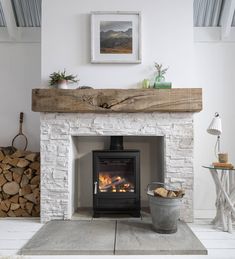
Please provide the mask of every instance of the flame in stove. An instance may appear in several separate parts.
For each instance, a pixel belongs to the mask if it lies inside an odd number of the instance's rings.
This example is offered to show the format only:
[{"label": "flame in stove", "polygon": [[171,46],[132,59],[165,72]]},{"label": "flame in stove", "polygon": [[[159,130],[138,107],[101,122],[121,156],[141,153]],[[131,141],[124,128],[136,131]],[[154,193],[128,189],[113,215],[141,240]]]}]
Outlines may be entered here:
[{"label": "flame in stove", "polygon": [[102,187],[103,187],[112,183],[112,179],[108,176],[110,175],[106,175],[100,174],[99,177],[99,186]]},{"label": "flame in stove", "polygon": [[112,176],[108,173],[99,173],[99,188],[100,192],[123,192],[121,193],[130,192],[134,192],[134,187],[126,178],[116,175],[118,176]]}]

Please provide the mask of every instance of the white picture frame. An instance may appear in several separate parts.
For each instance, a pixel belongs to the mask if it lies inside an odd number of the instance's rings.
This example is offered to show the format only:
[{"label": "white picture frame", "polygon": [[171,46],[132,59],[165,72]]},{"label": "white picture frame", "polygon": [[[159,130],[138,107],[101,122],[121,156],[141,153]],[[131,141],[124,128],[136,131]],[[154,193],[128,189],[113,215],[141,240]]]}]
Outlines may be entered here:
[{"label": "white picture frame", "polygon": [[91,13],[91,63],[117,63],[121,64],[123,63],[136,64],[141,63],[141,13],[139,12],[120,11],[112,12],[106,12],[96,11]]}]

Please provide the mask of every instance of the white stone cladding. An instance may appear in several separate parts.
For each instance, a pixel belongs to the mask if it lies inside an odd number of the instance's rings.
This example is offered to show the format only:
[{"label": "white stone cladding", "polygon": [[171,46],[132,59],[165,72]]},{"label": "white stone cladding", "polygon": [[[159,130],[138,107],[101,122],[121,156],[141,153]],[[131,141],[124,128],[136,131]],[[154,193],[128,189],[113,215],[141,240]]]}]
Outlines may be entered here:
[{"label": "white stone cladding", "polygon": [[183,187],[186,191],[182,204],[181,214],[181,218],[187,222],[193,221],[193,113],[163,113],[155,112],[153,113],[116,113],[106,114],[88,113],[84,114],[80,113],[41,113],[41,221],[44,222],[54,219],[70,219],[72,215],[72,163],[73,159],[72,154],[72,136],[109,136],[113,135],[132,136],[164,136],[165,152],[165,182],[182,182]]}]

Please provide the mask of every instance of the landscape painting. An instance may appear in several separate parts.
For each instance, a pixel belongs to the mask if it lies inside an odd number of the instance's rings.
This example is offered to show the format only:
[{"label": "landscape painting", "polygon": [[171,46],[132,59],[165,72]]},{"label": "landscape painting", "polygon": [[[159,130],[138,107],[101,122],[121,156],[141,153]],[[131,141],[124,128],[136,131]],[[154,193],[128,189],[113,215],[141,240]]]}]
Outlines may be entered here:
[{"label": "landscape painting", "polygon": [[100,53],[103,54],[131,54],[133,51],[133,26],[131,21],[100,21]]},{"label": "landscape painting", "polygon": [[134,11],[92,11],[91,14],[91,63],[123,64],[126,63],[133,64],[137,64],[141,63],[141,13]]}]

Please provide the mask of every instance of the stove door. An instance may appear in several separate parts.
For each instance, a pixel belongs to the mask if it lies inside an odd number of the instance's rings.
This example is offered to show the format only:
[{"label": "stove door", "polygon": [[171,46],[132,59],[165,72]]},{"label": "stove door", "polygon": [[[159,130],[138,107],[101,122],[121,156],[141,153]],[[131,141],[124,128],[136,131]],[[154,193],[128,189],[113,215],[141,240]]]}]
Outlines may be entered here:
[{"label": "stove door", "polygon": [[126,151],[120,152],[109,151],[104,152],[100,151],[93,151],[93,176],[94,184],[93,207],[95,211],[101,211],[103,210],[119,212],[127,210],[139,209],[140,205],[140,189],[139,155],[139,151],[131,152]]}]

